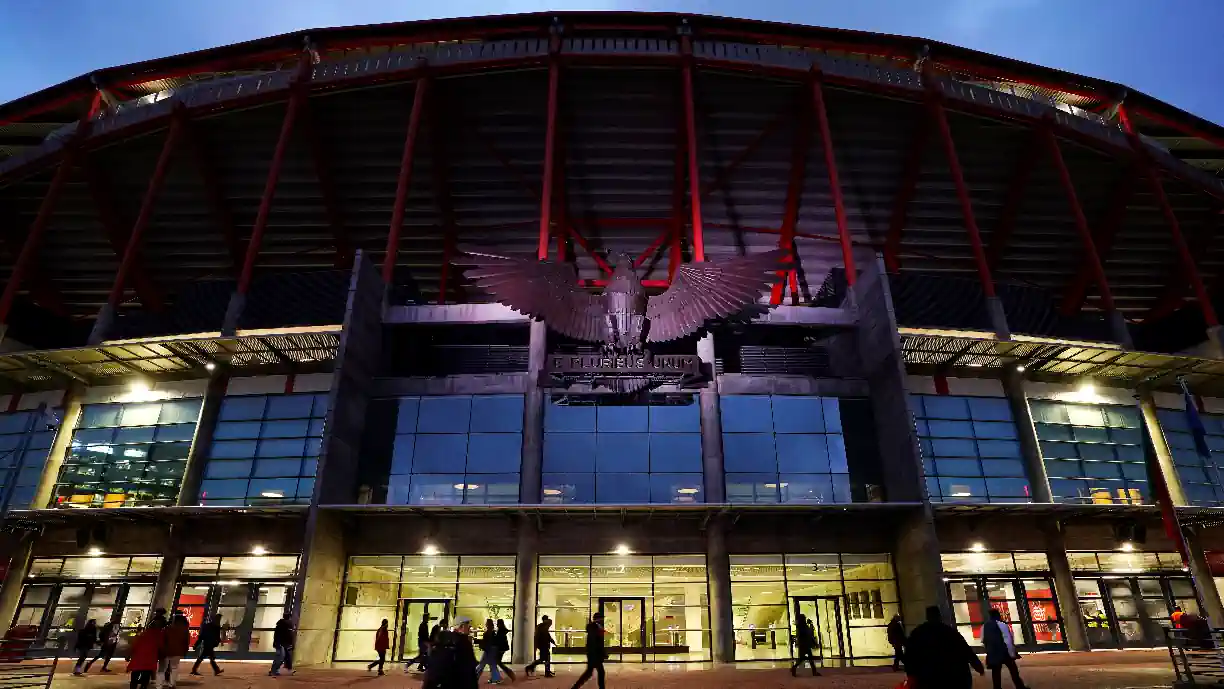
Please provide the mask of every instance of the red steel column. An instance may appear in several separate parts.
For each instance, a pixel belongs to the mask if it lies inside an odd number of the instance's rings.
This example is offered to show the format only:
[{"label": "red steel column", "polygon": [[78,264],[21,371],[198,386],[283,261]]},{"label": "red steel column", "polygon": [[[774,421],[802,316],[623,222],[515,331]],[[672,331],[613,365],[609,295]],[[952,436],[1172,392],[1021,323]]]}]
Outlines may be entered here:
[{"label": "red steel column", "polygon": [[831,196],[833,201],[836,221],[840,241],[847,285],[853,287],[857,280],[852,239],[848,225],[843,196],[840,184],[839,175],[823,91],[821,74],[816,72],[812,84],[813,105],[821,137]]},{"label": "red steel column", "polygon": [[29,229],[4,290],[0,297],[0,324],[7,324],[7,319],[18,291],[26,274],[35,259],[39,245],[52,216],[56,205],[76,161],[81,141],[87,133],[90,121],[97,113],[101,103],[101,93],[96,91],[86,115],[79,120],[70,140],[65,144],[63,156],[44,196],[34,221]]},{"label": "red steel column", "polygon": [[389,286],[393,279],[394,269],[397,261],[399,244],[407,198],[410,190],[415,148],[421,123],[423,108],[430,84],[429,77],[420,77],[416,83],[406,137],[401,159],[386,248],[382,274],[384,283]]},{"label": "red steel column", "polygon": [[121,301],[128,275],[139,254],[139,249],[144,233],[151,221],[157,198],[163,185],[172,158],[182,134],[185,115],[180,109],[172,116],[165,140],[146,190],[138,215],[129,234],[120,265],[107,300],[107,308],[113,310]]},{"label": "red steel column", "polygon": [[687,166],[686,147],[686,132],[687,126],[683,117],[677,117],[673,171],[672,206],[669,235],[668,282],[672,282],[679,267],[682,262],[683,218],[685,198],[685,179]]},{"label": "red steel column", "polygon": [[269,167],[265,186],[251,232],[243,265],[237,284],[237,293],[244,296],[248,291],[266,227],[284,159],[296,119],[308,95],[306,84],[310,77],[312,64],[309,55],[303,57],[288,103],[275,149]]},{"label": "red steel column", "polygon": [[[787,267],[777,271],[777,280],[771,288],[770,305],[778,305],[782,303],[789,279],[794,273],[796,229],[806,175],[807,159],[810,143],[810,135],[806,104],[801,101],[795,109],[795,128],[791,146],[790,169],[778,247],[786,251],[783,262]],[[791,294],[798,294],[793,288]]]},{"label": "red steel column", "polygon": [[538,260],[548,259],[549,243],[551,232],[553,195],[554,191],[554,176],[556,159],[557,116],[559,89],[560,67],[559,57],[560,41],[559,35],[554,32],[550,40],[550,55],[548,71],[548,80],[546,132],[541,191],[540,219],[538,249]]},{"label": "red steel column", "polygon": [[1154,196],[1168,226],[1180,261],[1199,303],[1205,322],[1210,329],[1220,325],[1215,309],[1181,229],[1176,215],[1169,202],[1156,168],[1152,163],[1144,144],[1139,138],[1123,106],[1119,106],[1118,113],[1149,184],[1150,190]]},{"label": "red steel column", "polygon": [[692,54],[691,36],[682,35],[680,39],[682,60],[682,79],[689,181],[690,185],[690,204],[692,216],[693,250],[693,260],[697,262],[705,261],[704,234],[701,207],[701,193],[700,170],[698,157],[694,87],[694,60]]}]

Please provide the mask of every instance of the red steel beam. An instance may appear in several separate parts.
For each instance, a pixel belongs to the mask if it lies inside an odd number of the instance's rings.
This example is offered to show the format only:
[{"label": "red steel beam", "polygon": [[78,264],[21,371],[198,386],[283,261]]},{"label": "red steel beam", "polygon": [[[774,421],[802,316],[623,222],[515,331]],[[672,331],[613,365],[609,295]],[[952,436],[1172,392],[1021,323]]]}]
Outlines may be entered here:
[{"label": "red steel beam", "polygon": [[[795,235],[806,176],[807,159],[810,146],[810,133],[805,100],[800,100],[795,107],[796,114],[791,145],[788,181],[778,247],[786,251],[783,261],[788,267],[777,271],[778,280],[771,286],[770,305],[781,305],[788,283],[788,277],[794,273],[795,253]],[[796,293],[792,292],[792,297],[797,297]]]},{"label": "red steel beam", "polygon": [[558,56],[560,45],[560,38],[555,32],[550,38],[550,57],[548,67],[548,79],[546,113],[546,126],[543,170],[540,197],[540,217],[538,251],[538,260],[548,259],[549,243],[551,233],[554,180],[556,161],[557,117],[559,93],[560,63]]},{"label": "red steel beam", "polygon": [[232,211],[225,195],[218,171],[198,128],[189,120],[183,122],[183,137],[193,156],[198,173],[201,179],[206,202],[220,233],[231,261],[234,274],[238,273],[242,264],[244,251],[243,243],[233,217]]},{"label": "red steel beam", "polygon": [[681,52],[683,59],[681,68],[688,166],[688,173],[690,185],[690,208],[692,216],[693,258],[695,262],[705,262],[705,252],[704,231],[702,220],[701,182],[696,124],[696,109],[694,89],[694,63],[690,36],[684,35],[681,39]]},{"label": "red steel beam", "polygon": [[407,199],[410,191],[415,149],[427,95],[431,82],[430,76],[423,76],[416,81],[404,146],[403,146],[384,259],[382,275],[385,284],[390,285],[393,281]]},{"label": "red steel beam", "polygon": [[902,241],[902,236],[910,205],[915,195],[930,131],[930,117],[925,110],[919,115],[903,167],[901,184],[895,197],[884,249],[884,257],[887,271],[895,273],[900,270],[900,252]]},{"label": "red steel beam", "polygon": [[317,181],[326,221],[332,236],[335,250],[335,265],[338,269],[351,267],[354,259],[354,250],[346,235],[344,219],[332,169],[330,152],[316,123],[316,118],[308,101],[304,105],[300,114],[302,134],[307,143]]},{"label": "red steel beam", "polygon": [[785,117],[787,110],[783,109],[777,113],[755,137],[742,149],[736,155],[727,165],[716,172],[714,180],[704,185],[701,194],[701,199],[706,199],[715,191],[729,184],[731,174],[744,162],[763,145],[769,136],[773,134],[786,118]]},{"label": "red steel beam", "polygon": [[939,134],[940,140],[946,157],[961,209],[964,224],[970,243],[974,259],[985,296],[990,299],[996,296],[994,283],[987,260],[973,208],[969,190],[965,180],[941,94],[932,90],[928,92],[928,107]]},{"label": "red steel beam", "polygon": [[1042,149],[1038,144],[1039,130],[1034,129],[1026,139],[1019,153],[1019,157],[1009,183],[987,253],[987,262],[992,270],[996,270],[1007,248],[1014,230],[1019,213],[1028,190],[1028,185]]},{"label": "red steel beam", "polygon": [[457,229],[450,180],[450,150],[447,144],[447,135],[448,129],[442,92],[435,93],[430,109],[430,141],[432,165],[431,176],[435,204],[443,230],[443,258],[440,270],[438,304],[446,304],[448,296],[453,290],[450,283],[450,270],[457,239]]},{"label": "red steel beam", "polygon": [[1102,260],[1078,198],[1070,172],[1066,165],[1060,146],[1052,128],[1044,123],[1039,128],[1039,133],[1054,166],[1072,213],[1072,217],[1084,254],[1084,261],[1098,287],[1101,304],[1104,310],[1111,313],[1116,309]]},{"label": "red steel beam", "polygon": [[673,282],[682,261],[682,249],[684,225],[685,193],[685,184],[687,172],[687,136],[686,132],[687,122],[682,111],[676,119],[675,135],[674,136],[673,181],[671,201],[671,216],[669,220],[668,253],[668,283]]},{"label": "red steel beam", "polygon": [[18,254],[4,291],[0,295],[0,324],[7,324],[13,303],[25,277],[36,260],[37,251],[60,196],[67,182],[80,151],[80,144],[88,130],[89,123],[99,108],[101,101],[101,92],[95,92],[88,112],[78,123],[70,141],[64,146],[61,160],[52,178],[33,222]]},{"label": "red steel beam", "polygon": [[[116,257],[121,261],[126,251],[130,236],[130,225],[124,222],[115,206],[113,189],[107,178],[96,166],[85,161],[84,168],[86,179],[86,185],[91,196],[101,225],[108,241]],[[164,292],[156,286],[137,255],[133,271],[130,276],[133,288],[141,302],[148,309],[160,312],[164,307]]]},{"label": "red steel beam", "polygon": [[311,75],[311,62],[309,56],[303,56],[296,79],[289,98],[276,145],[269,166],[264,189],[251,232],[241,272],[237,282],[237,292],[244,295],[248,292],[266,228],[284,160],[289,145],[296,120],[308,96],[308,92],[305,86]]},{"label": "red steel beam", "polygon": [[672,231],[670,226],[659,234],[656,238],[639,256],[634,262],[634,268],[641,268],[656,252],[661,245],[669,238]]},{"label": "red steel beam", "polygon": [[[1095,229],[1094,241],[1098,254],[1103,257],[1108,254],[1125,220],[1129,204],[1135,189],[1135,168],[1129,164],[1112,188],[1106,209]],[[1081,262],[1079,269],[1064,291],[1064,297],[1059,309],[1063,315],[1072,315],[1080,311],[1087,297],[1088,289],[1092,281],[1092,274],[1088,266]]]},{"label": "red steel beam", "polygon": [[[853,242],[848,223],[833,142],[822,85],[823,75],[816,73],[812,83],[813,105],[821,138],[830,191],[834,206],[835,218],[839,236],[847,284],[853,288],[857,278],[855,260],[853,254]],[[791,276],[793,290],[796,274],[792,271]]]}]

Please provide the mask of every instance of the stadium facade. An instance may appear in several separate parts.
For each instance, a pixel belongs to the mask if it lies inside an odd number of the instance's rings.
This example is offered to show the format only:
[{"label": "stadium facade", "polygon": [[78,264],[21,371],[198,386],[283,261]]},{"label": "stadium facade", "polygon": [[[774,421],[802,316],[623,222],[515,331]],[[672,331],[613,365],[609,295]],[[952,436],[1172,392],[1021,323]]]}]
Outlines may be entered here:
[{"label": "stadium facade", "polygon": [[[1224,352],[1217,312],[1224,258],[1214,237],[1223,201],[1224,129],[1127,87],[920,39],[697,16],[560,13],[312,30],[91,73],[0,107],[1,432],[4,523],[0,617],[53,650],[89,618],[137,627],[155,607],[183,607],[194,624],[215,611],[233,628],[222,650],[238,658],[270,653],[274,621],[294,617],[299,664],[369,660],[379,620],[392,620],[395,659],[414,655],[416,625],[424,615],[507,619],[518,661],[528,656],[532,621],[551,615],[561,660],[580,658],[584,620],[603,610],[614,661],[732,661],[789,657],[795,615],[814,619],[826,663],[880,664],[891,655],[883,629],[895,613],[913,626],[927,605],[941,605],[974,642],[990,607],[1001,609],[1028,651],[1159,646],[1175,604],[1224,620],[1214,574],[1223,573]],[[757,307],[651,350],[700,360],[700,376],[661,377],[634,394],[552,367],[553,356],[601,353],[491,299],[464,271],[466,250],[566,263],[593,293],[606,284],[612,255],[627,253],[656,295],[687,268],[782,247],[791,257]]]}]

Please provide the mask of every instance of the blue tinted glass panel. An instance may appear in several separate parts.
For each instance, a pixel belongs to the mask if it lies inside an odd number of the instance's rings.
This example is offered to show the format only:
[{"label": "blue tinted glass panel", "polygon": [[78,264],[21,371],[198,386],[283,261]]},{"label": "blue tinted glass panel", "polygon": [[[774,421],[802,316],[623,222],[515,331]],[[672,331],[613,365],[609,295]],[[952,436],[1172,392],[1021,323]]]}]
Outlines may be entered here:
[{"label": "blue tinted glass panel", "polygon": [[771,399],[774,425],[774,432],[779,434],[790,433],[822,433],[826,430],[823,418],[823,406],[819,397],[786,396],[776,396]]},{"label": "blue tinted glass panel", "polygon": [[543,472],[595,472],[596,435],[592,433],[544,433]]},{"label": "blue tinted glass panel", "polygon": [[596,488],[596,499],[597,503],[612,504],[650,503],[650,483],[648,474],[617,474],[601,473],[597,475]]},{"label": "blue tinted glass panel", "polygon": [[835,433],[842,434],[842,426],[840,416],[840,404],[837,398],[826,397],[822,398],[823,414],[826,432],[831,434]]},{"label": "blue tinted glass panel", "polygon": [[701,437],[699,433],[651,433],[650,438],[650,471],[655,472],[666,472],[673,473],[686,472],[701,473],[703,469],[702,458]]},{"label": "blue tinted glass panel", "polygon": [[601,474],[610,473],[640,473],[644,474],[649,472],[649,436],[645,433],[601,433],[597,435],[596,471]]},{"label": "blue tinted glass panel", "polygon": [[508,474],[483,474],[478,476],[468,475],[464,493],[464,504],[514,504],[519,502],[519,474],[515,473]]},{"label": "blue tinted glass panel", "polygon": [[464,434],[417,434],[415,444],[413,462],[413,470],[417,473],[441,473],[462,472],[466,464],[468,435]]},{"label": "blue tinted glass panel", "polygon": [[779,434],[776,438],[776,445],[778,470],[783,473],[831,473],[825,434],[796,434]]},{"label": "blue tinted glass panel", "polygon": [[472,398],[470,431],[474,432],[507,433],[521,433],[523,425],[524,411],[524,399],[522,395],[490,395],[488,396],[476,396]]},{"label": "blue tinted glass panel", "polygon": [[779,503],[779,480],[776,473],[728,473],[726,477],[727,501],[734,503]]},{"label": "blue tinted glass panel", "polygon": [[613,405],[597,407],[597,432],[602,433],[645,433],[648,429],[648,408],[645,406]]},{"label": "blue tinted glass panel", "polygon": [[544,473],[542,479],[544,504],[587,503],[595,503],[595,473]]},{"label": "blue tinted glass panel", "polygon": [[562,405],[550,401],[545,409],[545,430],[551,432],[596,432],[596,406]]},{"label": "blue tinted glass panel", "polygon": [[720,399],[722,429],[724,433],[773,432],[771,398],[767,396],[733,395],[722,395]]},{"label": "blue tinted glass panel", "polygon": [[522,435],[517,433],[473,433],[469,436],[467,473],[496,473],[519,472],[521,463]]},{"label": "blue tinted glass panel", "polygon": [[649,420],[651,433],[682,433],[687,432],[700,433],[700,407],[694,399],[691,404],[659,405],[653,405],[649,407]]},{"label": "blue tinted glass panel", "polygon": [[400,399],[398,405],[396,428],[396,432],[400,434],[407,433],[413,433],[416,431],[420,399],[415,397]]},{"label": "blue tinted glass panel", "polygon": [[654,473],[650,475],[650,502],[655,503],[690,504],[704,502],[703,494],[704,490],[702,473],[682,473],[676,474]]},{"label": "blue tinted glass panel", "polygon": [[409,504],[420,505],[448,505],[463,504],[463,493],[466,483],[464,475],[460,473],[443,475],[433,474],[416,474],[412,476],[409,498]]},{"label": "blue tinted glass panel", "polygon": [[290,394],[269,396],[265,419],[283,419],[306,418],[311,416],[314,399],[314,395]]},{"label": "blue tinted glass panel", "polygon": [[831,477],[827,474],[781,474],[779,486],[781,502],[790,503],[825,504],[834,502],[833,490]]},{"label": "blue tinted glass panel", "polygon": [[723,442],[724,462],[725,470],[729,472],[774,472],[778,469],[774,445],[774,435],[767,433],[735,433],[733,434],[724,434]]},{"label": "blue tinted glass panel", "polygon": [[418,433],[467,433],[469,429],[469,422],[472,400],[468,397],[444,396],[421,398],[418,419]]}]

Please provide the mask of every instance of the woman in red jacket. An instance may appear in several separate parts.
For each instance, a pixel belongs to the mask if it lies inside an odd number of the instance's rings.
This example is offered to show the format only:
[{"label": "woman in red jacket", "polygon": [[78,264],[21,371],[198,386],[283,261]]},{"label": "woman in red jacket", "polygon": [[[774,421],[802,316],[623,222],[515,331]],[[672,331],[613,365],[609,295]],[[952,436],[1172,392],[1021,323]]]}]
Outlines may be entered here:
[{"label": "woman in red jacket", "polygon": [[164,630],[155,619],[149,626],[141,632],[133,639],[130,650],[131,659],[128,664],[128,670],[131,674],[130,689],[148,689],[151,681],[158,667],[159,657],[162,651],[164,636]]},{"label": "woman in red jacket", "polygon": [[384,666],[386,654],[390,644],[389,640],[388,619],[383,619],[379,628],[376,633],[375,644],[375,650],[378,656],[377,660],[369,664],[367,669],[370,670],[377,666],[378,668],[378,675],[384,675]]}]

